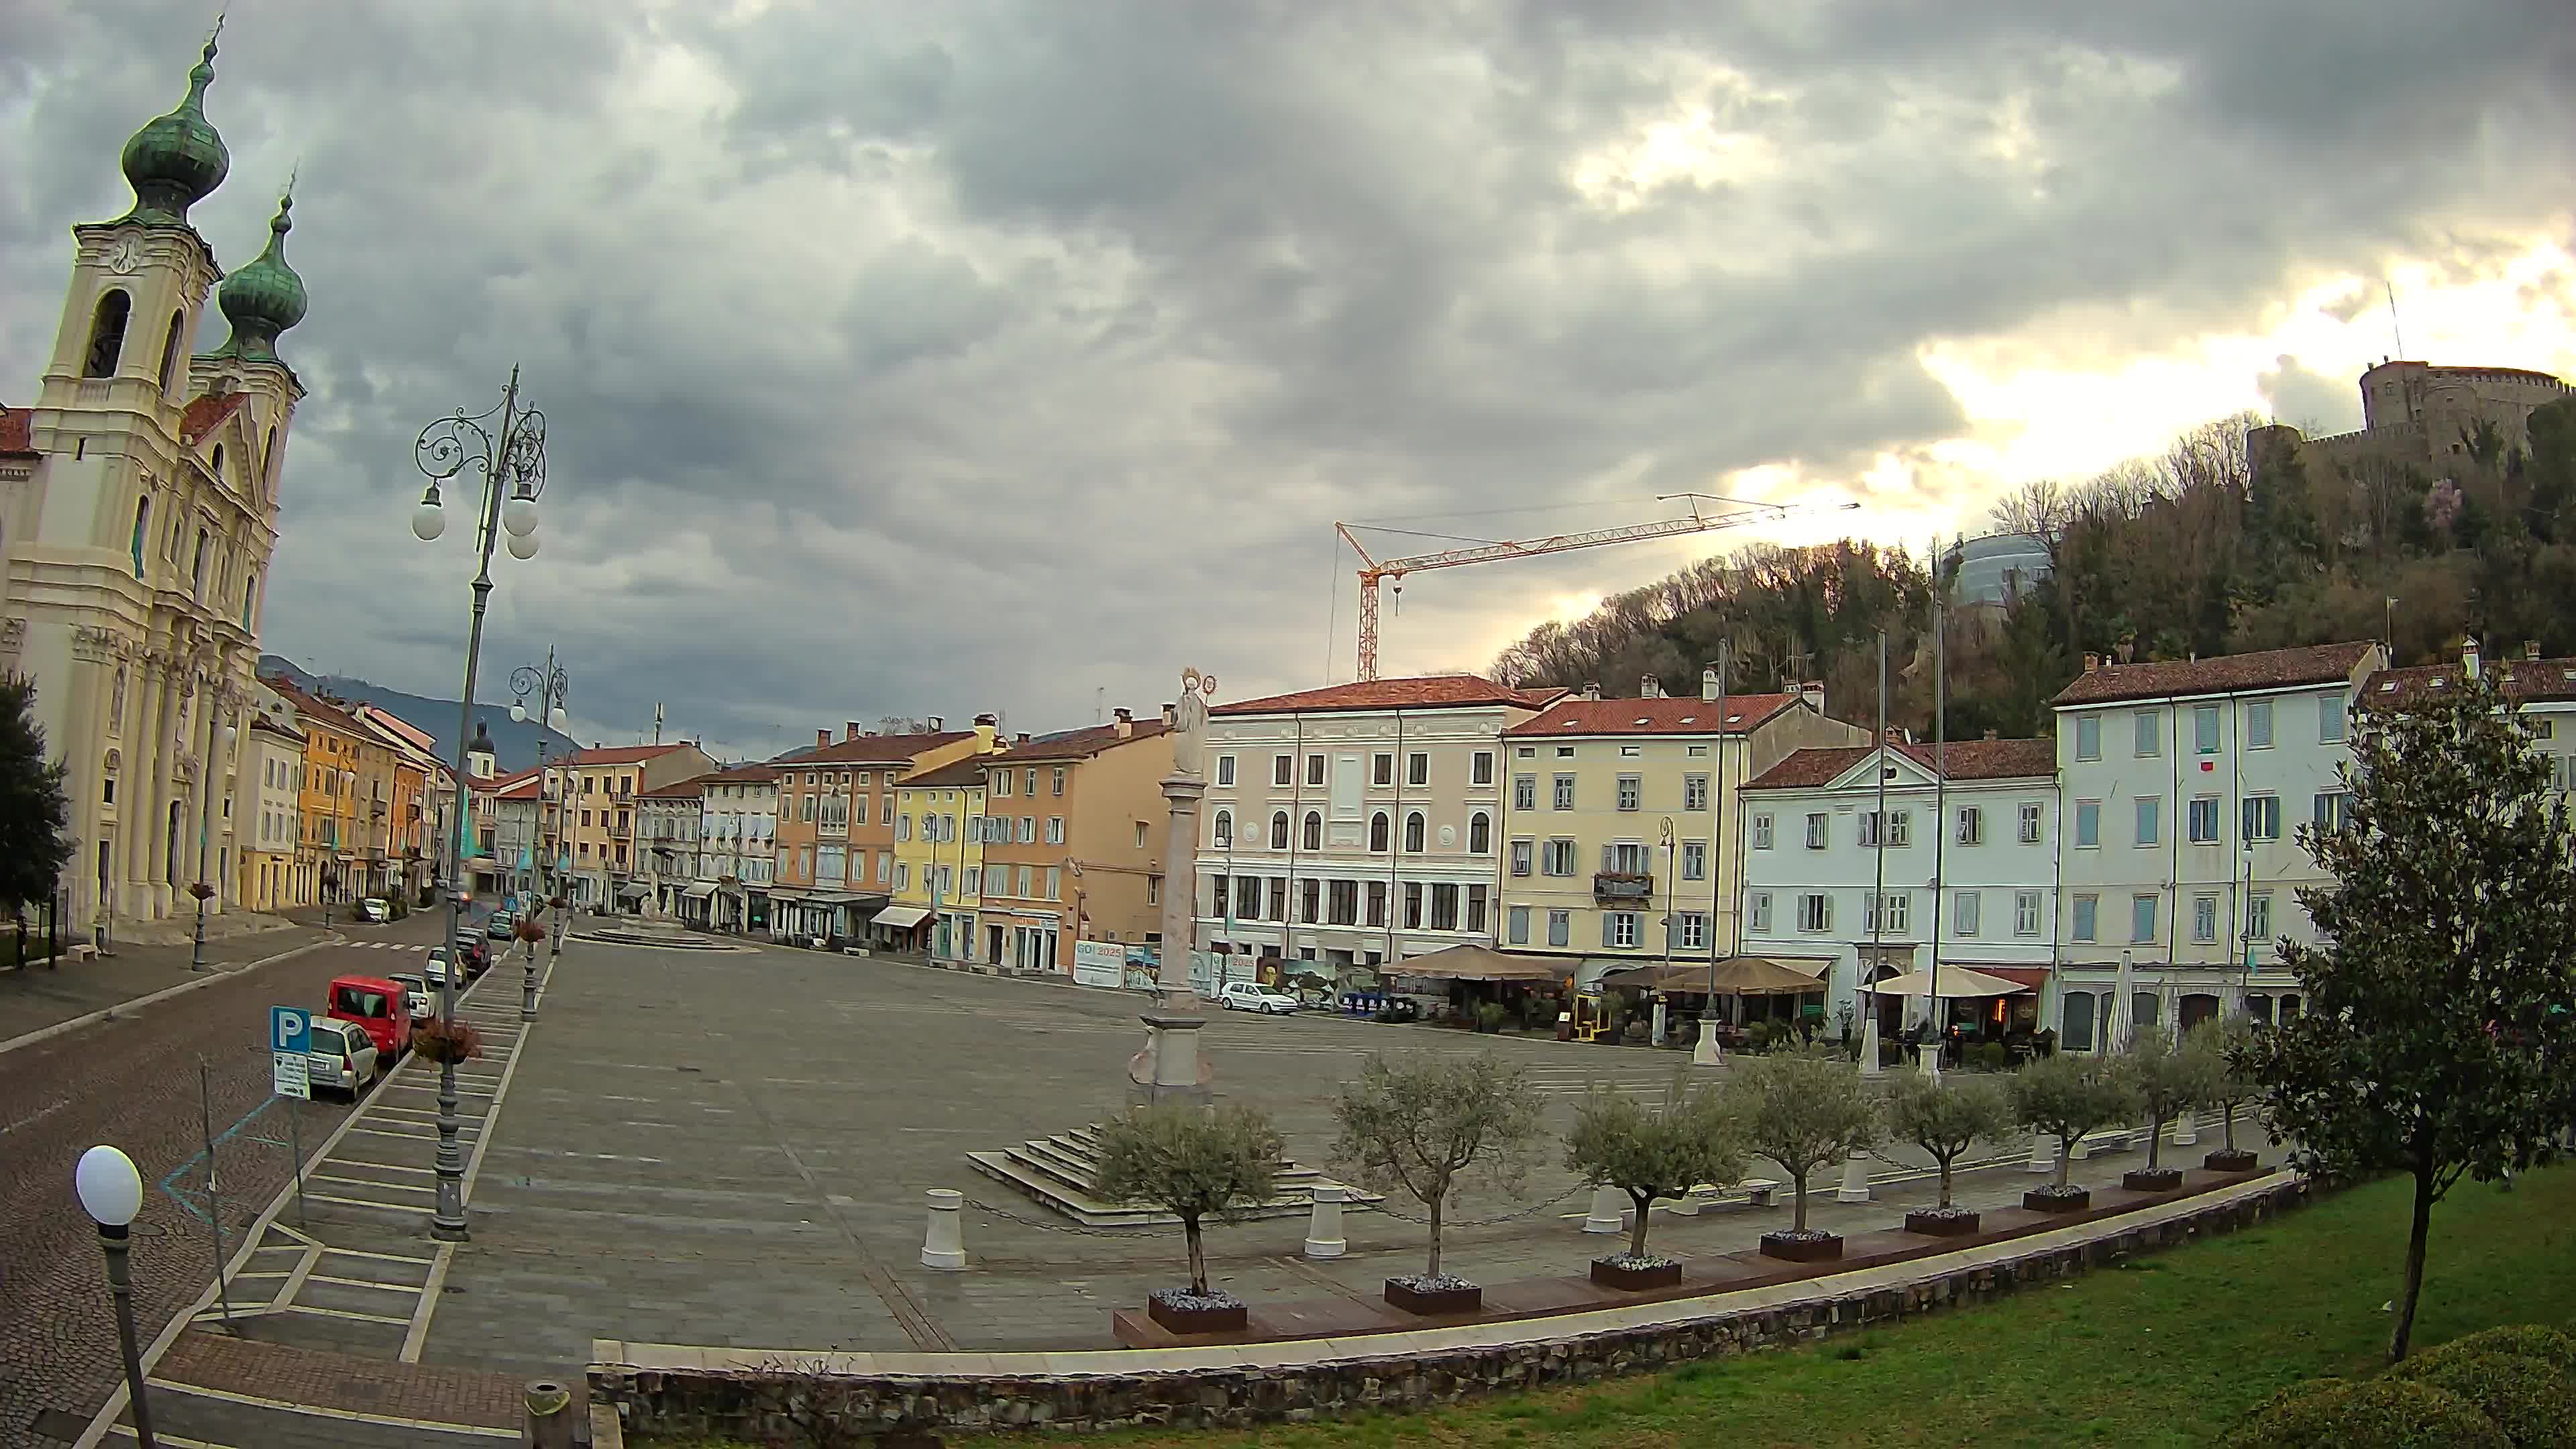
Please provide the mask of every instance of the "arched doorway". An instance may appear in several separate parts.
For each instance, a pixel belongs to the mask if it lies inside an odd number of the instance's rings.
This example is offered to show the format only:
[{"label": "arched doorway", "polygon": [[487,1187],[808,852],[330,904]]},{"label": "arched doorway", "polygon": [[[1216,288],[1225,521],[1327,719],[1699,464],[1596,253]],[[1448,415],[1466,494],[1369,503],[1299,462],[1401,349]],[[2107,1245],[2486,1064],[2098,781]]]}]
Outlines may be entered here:
[{"label": "arched doorway", "polygon": [[2215,994],[2191,993],[2182,996],[2178,1004],[2177,1029],[2183,1032],[2188,1032],[2203,1022],[2217,1019],[2221,1013],[2221,1000]]}]

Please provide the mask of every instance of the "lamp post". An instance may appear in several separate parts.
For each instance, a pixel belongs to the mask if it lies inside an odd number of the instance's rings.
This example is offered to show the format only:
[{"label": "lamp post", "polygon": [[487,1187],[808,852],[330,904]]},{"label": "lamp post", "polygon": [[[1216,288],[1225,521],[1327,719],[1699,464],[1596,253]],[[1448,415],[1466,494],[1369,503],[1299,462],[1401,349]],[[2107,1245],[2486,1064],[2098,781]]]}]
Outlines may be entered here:
[{"label": "lamp post", "polygon": [[[1718,1041],[1717,974],[1721,949],[1716,928],[1728,859],[1724,838],[1725,803],[1731,782],[1725,725],[1731,657],[1731,640],[1720,640],[1717,657],[1708,668],[1714,673],[1714,712],[1719,726],[1714,738],[1711,792],[1712,814],[1709,847],[1709,869],[1711,897],[1707,991],[1704,996],[1699,1036],[1693,1047],[1695,1065],[1718,1065],[1723,1058]],[[1738,919],[1732,909],[1726,913],[1732,932]],[[1741,878],[1742,861],[1734,862]]]},{"label": "lamp post", "polygon": [[[440,484],[472,470],[481,489],[474,521],[477,571],[471,583],[472,600],[455,759],[455,813],[460,822],[468,815],[469,749],[481,641],[490,591],[492,550],[506,532],[509,555],[524,561],[538,553],[538,499],[544,484],[544,414],[517,402],[518,369],[514,367],[499,407],[473,416],[460,411],[425,426],[415,442],[415,463],[430,481],[412,517],[412,532],[423,542],[435,541],[445,530]],[[454,1059],[441,1060],[437,1099],[436,1202],[431,1227],[434,1238],[458,1242],[469,1236],[461,1193],[464,1168]],[[461,837],[451,834],[444,843],[449,943],[456,938],[460,906]],[[460,971],[448,970],[441,977],[440,1012],[443,1023],[453,1026]]]},{"label": "lamp post", "polygon": [[102,1145],[89,1148],[77,1162],[75,1177],[76,1195],[98,1228],[117,1325],[135,1435],[141,1449],[153,1449],[157,1442],[150,1424],[145,1381],[132,1308],[129,1263],[129,1231],[144,1201],[141,1181],[134,1163],[118,1148]]},{"label": "lamp post", "polygon": [[[196,878],[190,889],[197,903],[190,971],[196,973],[207,970],[204,960],[205,920],[208,900],[215,893],[205,878],[211,822],[211,808],[200,813],[200,852]],[[223,757],[228,760],[238,732],[233,723],[227,722],[220,727],[218,734]],[[210,760],[199,773],[204,788],[211,790],[214,786],[215,762]]]},{"label": "lamp post", "polygon": [[[546,785],[544,729],[561,729],[567,724],[568,677],[551,646],[544,666],[526,665],[514,670],[509,681],[514,700],[510,713],[513,721],[524,723],[531,718],[527,703],[531,694],[537,697],[536,717],[540,720],[538,829],[541,878],[546,879],[546,908],[551,912],[551,856],[544,842],[545,814],[551,794]],[[533,1021],[537,1014],[537,972],[534,941],[524,942],[522,1021]],[[548,933],[549,968],[556,950],[554,934]]]}]

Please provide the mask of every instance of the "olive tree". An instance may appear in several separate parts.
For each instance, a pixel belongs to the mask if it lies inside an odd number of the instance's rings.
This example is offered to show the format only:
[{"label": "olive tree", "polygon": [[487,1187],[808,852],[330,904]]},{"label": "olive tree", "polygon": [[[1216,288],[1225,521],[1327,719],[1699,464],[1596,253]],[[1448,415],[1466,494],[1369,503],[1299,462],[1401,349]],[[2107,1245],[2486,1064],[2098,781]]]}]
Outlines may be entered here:
[{"label": "olive tree", "polygon": [[2212,1099],[2215,1087],[2212,1059],[2158,1026],[2150,1025],[2139,1028],[2129,1051],[2117,1061],[2117,1068],[2136,1107],[2150,1124],[2147,1169],[2153,1171],[2160,1167],[2160,1151],[2167,1123]]},{"label": "olive tree", "polygon": [[1331,1156],[1344,1172],[1372,1191],[1404,1193],[1425,1204],[1429,1219],[1426,1278],[1440,1278],[1444,1210],[1470,1177],[1498,1190],[1508,1190],[1522,1179],[1541,1128],[1541,1099],[1527,1071],[1482,1053],[1464,1056],[1416,1055],[1393,1064],[1373,1056],[1355,1079],[1344,1083],[1333,1105],[1339,1131]]},{"label": "olive tree", "polygon": [[2056,1139],[2059,1146],[2053,1188],[2068,1190],[2073,1148],[2086,1134],[2129,1118],[2137,1109],[2135,1097],[2117,1062],[2103,1057],[2062,1053],[2032,1060],[2014,1074],[2010,1091],[2015,1121]]},{"label": "olive tree", "polygon": [[2493,1180],[2549,1154],[2552,1136],[2576,1115],[2576,1018],[2562,1009],[2576,993],[2576,836],[2567,799],[2551,787],[2551,767],[2497,676],[2533,666],[2510,662],[2452,679],[2453,688],[2413,690],[2357,715],[2343,780],[2350,795],[2339,825],[2301,828],[2298,837],[2328,883],[2297,894],[2315,928],[2316,944],[2284,941],[2282,963],[2306,985],[2306,1013],[2256,1038],[2238,1062],[2263,1085],[2262,1118],[2274,1137],[2297,1139],[2301,1167],[2343,1174],[2395,1171],[2413,1178],[2412,1215],[2388,1349],[2392,1361],[2406,1356],[2421,1286],[2433,1207],[2462,1176]]},{"label": "olive tree", "polygon": [[1653,1107],[1624,1092],[1595,1088],[1581,1104],[1566,1143],[1565,1165],[1591,1187],[1615,1187],[1630,1196],[1636,1211],[1628,1249],[1630,1256],[1644,1257],[1652,1202],[1662,1198],[1683,1198],[1698,1183],[1729,1184],[1742,1178],[1746,1153],[1712,1089],[1684,1091],[1679,1081],[1663,1103]]},{"label": "olive tree", "polygon": [[1816,1172],[1866,1150],[1878,1139],[1879,1103],[1856,1072],[1839,1058],[1786,1051],[1763,1056],[1739,1056],[1719,1095],[1722,1106],[1751,1154],[1774,1162],[1790,1180],[1794,1196],[1793,1233],[1808,1232],[1809,1183]]},{"label": "olive tree", "polygon": [[1886,1100],[1885,1113],[1890,1137],[1919,1147],[1934,1159],[1939,1169],[1939,1208],[1952,1208],[1954,1163],[1977,1141],[2003,1135],[2014,1122],[2010,1101],[2001,1085],[1991,1078],[1950,1073],[1938,1079],[1912,1072],[1900,1074]]},{"label": "olive tree", "polygon": [[2222,1150],[2232,1154],[2238,1150],[2234,1130],[2238,1114],[2261,1093],[2260,1083],[2239,1066],[2254,1051],[2256,1028],[2248,1018],[2204,1021],[2185,1036],[2184,1049],[2202,1057],[2208,1094],[2204,1103],[2222,1112]]},{"label": "olive tree", "polygon": [[1255,1108],[1230,1103],[1212,1110],[1190,1103],[1163,1103],[1110,1119],[1098,1133],[1100,1149],[1096,1183],[1101,1196],[1112,1201],[1146,1201],[1179,1217],[1186,1239],[1191,1294],[1208,1295],[1202,1224],[1209,1217],[1223,1218],[1269,1199],[1284,1144],[1267,1115]]}]

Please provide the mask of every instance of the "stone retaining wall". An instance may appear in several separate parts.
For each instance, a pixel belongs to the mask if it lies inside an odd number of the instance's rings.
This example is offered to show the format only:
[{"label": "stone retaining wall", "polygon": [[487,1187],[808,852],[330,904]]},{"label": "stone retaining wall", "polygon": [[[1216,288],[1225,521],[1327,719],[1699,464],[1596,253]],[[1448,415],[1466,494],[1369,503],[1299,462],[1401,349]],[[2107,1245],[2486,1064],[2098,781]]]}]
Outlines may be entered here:
[{"label": "stone retaining wall", "polygon": [[1903,1281],[1862,1288],[1823,1278],[1799,1285],[1809,1293],[1790,1303],[1693,1313],[1684,1301],[1668,1322],[1592,1331],[1530,1319],[1510,1325],[1531,1335],[1526,1341],[1494,1346],[1436,1347],[1387,1344],[1387,1351],[1289,1362],[1108,1372],[1016,1373],[963,1367],[1042,1361],[1046,1355],[959,1355],[960,1373],[834,1372],[835,1355],[681,1350],[635,1353],[636,1362],[592,1365],[590,1402],[618,1406],[631,1433],[726,1434],[756,1439],[787,1429],[786,1401],[825,1407],[848,1429],[1102,1429],[1158,1425],[1221,1427],[1330,1418],[1360,1410],[1426,1410],[1492,1394],[1649,1371],[1705,1357],[1783,1347],[2057,1282],[2105,1264],[2265,1221],[2308,1200],[2308,1183],[2292,1179],[2156,1221],[2129,1225],[2107,1222],[2090,1238],[1945,1268],[1927,1262]]}]

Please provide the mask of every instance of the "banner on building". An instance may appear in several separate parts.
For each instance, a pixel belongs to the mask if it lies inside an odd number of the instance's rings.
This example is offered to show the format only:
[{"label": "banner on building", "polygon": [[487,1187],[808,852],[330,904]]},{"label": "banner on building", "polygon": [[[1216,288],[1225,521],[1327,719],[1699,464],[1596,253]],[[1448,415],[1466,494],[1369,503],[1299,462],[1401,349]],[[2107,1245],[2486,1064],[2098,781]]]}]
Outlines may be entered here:
[{"label": "banner on building", "polygon": [[1114,989],[1126,984],[1125,975],[1128,947],[1122,943],[1076,940],[1072,976],[1077,985]]}]

